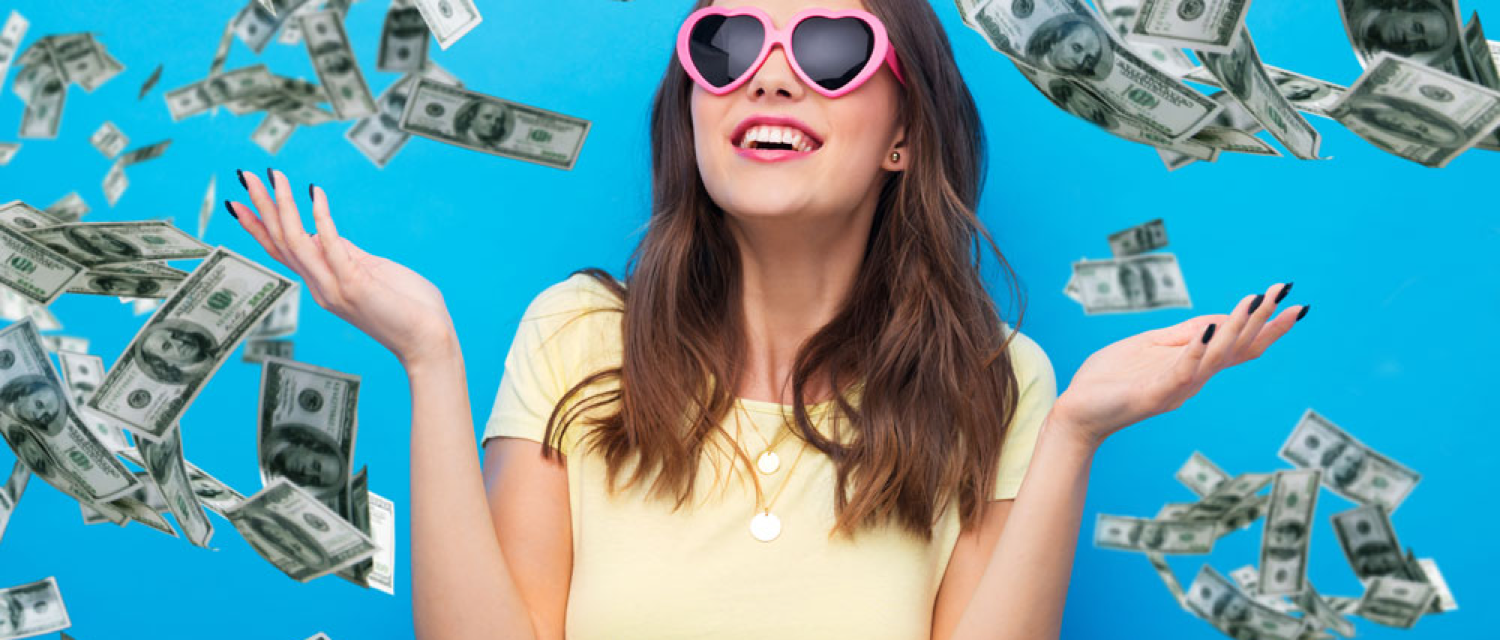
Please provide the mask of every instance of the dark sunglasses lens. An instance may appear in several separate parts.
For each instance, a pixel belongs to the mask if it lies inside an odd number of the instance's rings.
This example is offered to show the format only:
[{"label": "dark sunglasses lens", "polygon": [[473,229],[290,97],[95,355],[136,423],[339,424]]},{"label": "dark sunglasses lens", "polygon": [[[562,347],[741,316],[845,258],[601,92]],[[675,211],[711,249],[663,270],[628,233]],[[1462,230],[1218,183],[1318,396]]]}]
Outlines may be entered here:
[{"label": "dark sunglasses lens", "polygon": [[760,52],[764,41],[764,28],[760,21],[750,16],[729,16],[711,15],[703,18],[694,26],[690,35],[689,49],[692,62],[701,76],[715,87],[724,87],[745,74]]},{"label": "dark sunglasses lens", "polygon": [[809,77],[824,89],[836,90],[845,86],[857,76],[872,56],[875,39],[869,24],[856,18],[828,18],[812,17],[800,22],[793,33],[792,40],[794,55],[798,64]]}]

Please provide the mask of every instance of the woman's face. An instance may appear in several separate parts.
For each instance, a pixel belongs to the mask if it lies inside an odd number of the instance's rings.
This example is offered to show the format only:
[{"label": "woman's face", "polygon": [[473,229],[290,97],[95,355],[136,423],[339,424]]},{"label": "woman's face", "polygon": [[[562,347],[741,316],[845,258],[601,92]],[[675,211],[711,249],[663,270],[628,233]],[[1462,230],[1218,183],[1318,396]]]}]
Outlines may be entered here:
[{"label": "woman's face", "polygon": [[[907,158],[891,162],[892,151],[907,152],[896,144],[905,138],[896,120],[900,85],[886,65],[855,90],[837,98],[827,98],[805,85],[792,69],[782,48],[777,46],[750,79],[730,93],[718,97],[693,84],[691,106],[698,169],[710,197],[729,214],[740,217],[778,217],[800,213],[812,216],[846,216],[865,201],[874,201],[885,171],[903,169]],[[806,155],[783,161],[764,161],[741,155],[734,139],[738,125],[755,116],[793,118],[822,144]],[[721,0],[715,6],[755,6],[767,12],[775,26],[781,28],[800,10],[816,7],[834,10],[866,8],[857,0]]]}]

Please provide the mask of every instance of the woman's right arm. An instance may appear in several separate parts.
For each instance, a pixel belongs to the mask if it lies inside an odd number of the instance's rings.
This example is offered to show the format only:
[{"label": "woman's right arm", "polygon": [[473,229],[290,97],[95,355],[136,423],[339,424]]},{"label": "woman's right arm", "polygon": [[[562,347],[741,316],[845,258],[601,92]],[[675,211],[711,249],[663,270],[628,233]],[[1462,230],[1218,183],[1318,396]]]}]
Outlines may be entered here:
[{"label": "woman's right arm", "polygon": [[467,640],[476,638],[537,639],[532,617],[502,552],[481,474],[462,357],[454,328],[441,295],[431,283],[403,266],[367,253],[337,235],[323,190],[311,187],[316,236],[306,234],[285,175],[271,171],[273,194],[253,172],[239,173],[255,209],[225,201],[231,213],[272,257],[300,275],[316,303],[364,331],[394,353],[407,373],[412,399],[411,468],[412,603],[416,636],[425,640]]}]

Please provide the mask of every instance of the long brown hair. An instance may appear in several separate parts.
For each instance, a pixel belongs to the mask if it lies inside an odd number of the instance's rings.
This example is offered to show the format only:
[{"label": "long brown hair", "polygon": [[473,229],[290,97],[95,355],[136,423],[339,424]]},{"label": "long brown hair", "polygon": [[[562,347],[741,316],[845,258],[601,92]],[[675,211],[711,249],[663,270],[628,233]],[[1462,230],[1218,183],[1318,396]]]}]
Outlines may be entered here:
[{"label": "long brown hair", "polygon": [[[900,527],[928,541],[941,509],[958,492],[961,528],[976,526],[996,480],[998,457],[1019,393],[1000,318],[981,276],[982,239],[996,255],[1020,310],[1024,309],[1015,275],[974,212],[985,170],[984,136],[976,107],[956,65],[945,32],[928,2],[866,0],[867,8],[884,22],[907,79],[899,104],[907,140],[908,169],[884,178],[862,266],[843,309],[799,347],[792,375],[794,433],[834,461],[836,472],[834,531],[851,536],[861,527],[898,518]],[[655,95],[651,120],[653,208],[645,236],[629,259],[624,285],[598,268],[581,269],[619,297],[623,346],[622,365],[595,372],[567,391],[549,416],[546,441],[561,441],[562,431],[597,407],[609,409],[603,416],[589,417],[586,438],[605,458],[611,492],[626,461],[639,455],[627,488],[657,470],[651,496],[677,498],[673,511],[692,498],[700,455],[734,405],[745,355],[739,257],[721,210],[710,198],[698,172],[690,111],[691,81],[673,56]],[[814,375],[825,376],[853,438],[826,438],[812,425],[803,404],[806,385]],[[581,399],[585,387],[606,381],[605,390]],[[863,384],[856,407],[847,396],[855,383]]]}]

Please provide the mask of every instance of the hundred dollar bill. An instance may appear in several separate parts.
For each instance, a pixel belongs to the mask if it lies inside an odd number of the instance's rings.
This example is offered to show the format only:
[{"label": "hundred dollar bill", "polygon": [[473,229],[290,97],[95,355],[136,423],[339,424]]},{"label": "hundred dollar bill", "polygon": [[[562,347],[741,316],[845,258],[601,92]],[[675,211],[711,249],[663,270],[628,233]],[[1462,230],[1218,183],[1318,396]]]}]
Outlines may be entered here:
[{"label": "hundred dollar bill", "polygon": [[0,434],[32,472],[52,486],[82,502],[91,503],[101,502],[125,495],[137,488],[139,484],[132,475],[82,423],[49,359],[33,323],[27,318],[0,331]]},{"label": "hundred dollar bill", "polygon": [[259,55],[270,40],[295,11],[310,0],[270,0],[268,7],[259,2],[250,0],[230,24],[238,38]]},{"label": "hundred dollar bill", "polygon": [[158,440],[176,422],[207,381],[250,330],[291,286],[288,280],[219,246],[198,266],[146,323],[113,366],[88,406],[125,423],[139,437]]},{"label": "hundred dollar bill", "polygon": [[[383,168],[406,143],[411,135],[400,128],[401,117],[418,74],[408,74],[390,85],[376,100],[378,112],[357,121],[346,133],[345,137],[367,158],[379,168]],[[461,88],[462,84],[457,78],[433,64],[429,63],[419,74],[437,82]],[[427,38],[426,27],[422,26],[422,38]]]},{"label": "hundred dollar bill", "polygon": [[441,49],[446,49],[482,22],[482,17],[473,0],[414,0],[422,17],[435,36]]},{"label": "hundred dollar bill", "polygon": [[128,138],[111,121],[105,121],[91,137],[90,142],[94,147],[108,158],[112,159],[120,153],[128,143]]},{"label": "hundred dollar bill", "polygon": [[194,492],[200,504],[209,509],[221,515],[243,503],[246,498],[241,494],[222,482],[195,466],[190,462],[186,462],[188,478]]},{"label": "hundred dollar bill", "polygon": [[1186,609],[1186,595],[1178,579],[1167,562],[1163,553],[1157,552],[1147,552],[1146,555],[1153,568],[1166,586],[1169,592],[1182,608]]},{"label": "hundred dollar bill", "polygon": [[1421,616],[1428,612],[1437,596],[1434,585],[1381,575],[1369,582],[1363,595],[1354,611],[1356,615],[1380,624],[1400,628],[1411,628]]},{"label": "hundred dollar bill", "polygon": [[428,57],[429,31],[420,11],[413,5],[411,0],[392,0],[385,17],[376,68],[381,71],[394,72],[420,72]]},{"label": "hundred dollar bill", "polygon": [[1108,240],[1114,257],[1124,257],[1158,249],[1165,247],[1168,243],[1163,220],[1159,218],[1109,235]]},{"label": "hundred dollar bill", "polygon": [[9,614],[0,618],[0,639],[24,638],[57,632],[70,627],[71,622],[54,576],[41,580],[0,590],[0,602]]},{"label": "hundred dollar bill", "polygon": [[174,424],[165,436],[155,441],[143,438],[137,441],[136,447],[143,462],[143,466],[161,490],[166,503],[188,540],[196,546],[207,548],[214,531],[212,526],[197,499],[188,477],[183,458],[180,433],[180,428]]},{"label": "hundred dollar bill", "polygon": [[29,21],[17,11],[11,9],[4,24],[0,28],[0,88],[3,88],[5,79],[10,66],[29,27]]},{"label": "hundred dollar bill", "polygon": [[159,64],[143,83],[138,92],[138,101],[142,100],[159,81],[164,68],[164,64]]},{"label": "hundred dollar bill", "polygon": [[1373,66],[1380,53],[1387,52],[1400,56],[1415,64],[1423,65],[1471,81],[1477,80],[1467,47],[1463,44],[1457,0],[1338,0],[1338,6],[1352,47],[1360,63],[1367,69]]},{"label": "hundred dollar bill", "polygon": [[1187,590],[1187,604],[1189,611],[1208,622],[1227,636],[1238,638],[1253,637],[1263,640],[1300,640],[1302,628],[1302,620],[1276,611],[1249,598],[1231,581],[1208,565],[1204,565]]},{"label": "hundred dollar bill", "polygon": [[[138,522],[155,530],[175,538],[180,536],[160,512],[152,508],[142,500],[134,497],[122,497],[103,505],[107,509],[115,511],[112,515],[107,514],[107,518],[121,518],[119,524],[123,526],[130,521]],[[101,505],[95,505],[97,510]]]},{"label": "hundred dollar bill", "polygon": [[233,42],[236,36],[236,21],[233,19],[227,23],[222,33],[207,75],[211,77],[219,74],[222,70],[224,65],[227,61]]},{"label": "hundred dollar bill", "polygon": [[211,175],[204,198],[201,203],[198,219],[198,228],[196,237],[201,241],[206,230],[207,225],[214,209],[216,205],[216,175]]},{"label": "hundred dollar bill", "polygon": [[293,282],[291,287],[276,303],[261,322],[254,326],[248,335],[253,338],[271,338],[282,337],[293,334],[297,330],[299,319],[301,284]]},{"label": "hundred dollar bill", "polygon": [[1305,613],[1305,619],[1316,620],[1318,626],[1333,629],[1335,633],[1346,638],[1353,637],[1356,632],[1354,625],[1341,614],[1328,599],[1321,596],[1309,581],[1303,591],[1292,597],[1298,608]]},{"label": "hundred dollar bill", "polygon": [[81,223],[58,225],[27,232],[27,237],[86,267],[92,268],[119,263],[200,258],[209,255],[211,248],[166,221],[149,221]]},{"label": "hundred dollar bill", "polygon": [[1319,159],[1318,151],[1322,137],[1289,103],[1264,69],[1247,29],[1228,53],[1217,53],[1205,50],[1197,52],[1205,67],[1220,83],[1227,92],[1246,107],[1247,111],[1295,156],[1301,159]]},{"label": "hundred dollar bill", "polygon": [[4,486],[0,488],[0,540],[2,540],[9,520],[29,480],[31,472],[21,461],[17,460],[13,465],[11,473],[8,480]]},{"label": "hundred dollar bill", "polygon": [[54,224],[76,222],[89,212],[90,208],[77,192],[71,192],[66,195],[46,208],[44,212],[55,220]]},{"label": "hundred dollar bill", "polygon": [[1122,42],[1143,59],[1155,65],[1159,70],[1172,77],[1180,78],[1197,66],[1182,51],[1179,47],[1135,40],[1127,37],[1137,21],[1142,0],[1095,0],[1095,5],[1102,16],[1114,29]]},{"label": "hundred dollar bill", "polygon": [[66,82],[80,85],[86,91],[90,92],[125,70],[124,66],[107,53],[104,48],[89,32],[48,36],[49,46]]},{"label": "hundred dollar bill", "polygon": [[277,155],[281,149],[295,131],[296,125],[291,123],[276,113],[272,112],[266,114],[261,123],[252,133],[251,140],[270,155]]},{"label": "hundred dollar bill", "polygon": [[567,170],[574,166],[591,126],[589,121],[457,88],[419,77],[412,88],[399,127],[407,132],[473,150]]},{"label": "hundred dollar bill", "polygon": [[0,287],[0,318],[13,321],[29,317],[40,331],[49,331],[61,329],[62,325],[57,319],[45,306],[32,302],[24,296],[6,287]]},{"label": "hundred dollar bill", "polygon": [[1037,69],[1018,62],[1014,65],[1031,84],[1059,108],[1075,116],[1088,121],[1118,137],[1210,161],[1214,161],[1217,152],[1211,147],[1190,139],[1172,140],[1144,123],[1138,118],[1115,108],[1088,84],[1075,79]]},{"label": "hundred dollar bill", "polygon": [[173,140],[169,139],[129,151],[119,158],[119,163],[124,166],[128,166],[155,159],[161,156],[170,145]]},{"label": "hundred dollar bill", "polygon": [[1247,528],[1266,513],[1270,497],[1257,495],[1247,498],[1217,519],[1219,526],[1219,537]]},{"label": "hundred dollar bill", "polygon": [[[73,282],[66,291],[70,293],[113,296],[128,296],[134,298],[166,298],[186,277],[186,273],[160,273],[128,263],[123,263],[89,270]],[[154,263],[136,263],[141,265]]]},{"label": "hundred dollar bill", "polygon": [[1309,407],[1304,413],[1278,453],[1279,457],[1300,468],[1315,468],[1323,470],[1322,483],[1340,496],[1360,504],[1380,504],[1393,513],[1420,480],[1421,475],[1372,449]]},{"label": "hundred dollar bill", "polygon": [[[1429,558],[1417,559],[1418,567],[1422,571],[1423,582],[1433,585],[1437,592],[1437,599],[1434,605],[1436,611],[1445,612],[1459,609],[1451,591],[1433,559]],[[16,477],[13,472],[12,478]]]},{"label": "hundred dollar bill", "polygon": [[1208,121],[1220,107],[1140,57],[1114,37],[1088,6],[1079,0],[1029,0],[1025,2],[1002,0],[964,0],[975,6],[971,18],[991,46],[1003,54],[1023,64],[1085,84],[1095,94],[1119,111],[1134,118],[1141,124],[1174,141],[1190,135]]},{"label": "hundred dollar bill", "polygon": [[356,563],[372,555],[376,548],[372,540],[312,496],[284,478],[280,478],[225,514],[228,519],[260,555],[294,580],[306,582]]},{"label": "hundred dollar bill", "polygon": [[1500,93],[1416,62],[1383,52],[1369,63],[1364,73],[1330,109],[1329,115],[1361,137],[1388,152],[1430,167],[1441,167],[1485,137],[1500,124]]},{"label": "hundred dollar bill", "polygon": [[55,225],[62,222],[52,213],[36,209],[19,200],[13,200],[0,205],[0,225],[22,232],[47,226]]},{"label": "hundred dollar bill", "polygon": [[[350,504],[346,519],[351,524],[374,541],[371,530],[367,467],[363,467],[348,480],[350,500]],[[374,555],[334,573],[340,577],[362,587],[369,587],[368,576],[373,569]],[[376,554],[380,554],[378,542]]]},{"label": "hundred dollar bill", "polygon": [[1230,475],[1223,471],[1199,451],[1194,451],[1188,460],[1177,472],[1175,476],[1177,480],[1186,486],[1201,498],[1209,495],[1225,482],[1231,479]]},{"label": "hundred dollar bill", "polygon": [[294,342],[287,340],[256,338],[249,338],[246,343],[242,358],[242,362],[261,363],[268,357],[287,359],[292,359],[294,352]]},{"label": "hundred dollar bill", "polygon": [[1316,468],[1275,472],[1261,545],[1259,566],[1264,575],[1259,582],[1260,593],[1264,595],[1291,595],[1302,592],[1306,584],[1308,548],[1319,488],[1321,471]]},{"label": "hundred dollar bill", "polygon": [[1215,538],[1215,524],[1211,522],[1158,521],[1132,517],[1111,515],[1100,513],[1096,521],[1094,546],[1117,550],[1156,552],[1167,554],[1205,554],[1211,552]]},{"label": "hundred dollar bill", "polygon": [[22,69],[18,74],[14,88],[16,93],[23,96],[25,106],[18,136],[22,138],[56,139],[66,102],[67,87],[64,77],[49,53],[44,51],[43,58],[47,61]]},{"label": "hundred dollar bill", "polygon": [[1484,34],[1478,13],[1474,12],[1469,21],[1463,28],[1462,35],[1465,45],[1469,50],[1470,57],[1474,65],[1475,76],[1472,80],[1490,89],[1500,89],[1500,72],[1494,59],[1490,54],[1490,48]]},{"label": "hundred dollar bill", "polygon": [[128,187],[129,182],[122,163],[116,162],[111,166],[102,183],[102,189],[106,197],[107,204],[112,207],[116,204]]},{"label": "hundred dollar bill", "polygon": [[89,339],[80,337],[54,334],[52,335],[41,336],[43,345],[47,352],[52,353],[62,350],[72,351],[82,353],[87,353],[89,345]]},{"label": "hundred dollar bill", "polygon": [[1361,581],[1378,576],[1387,576],[1411,580],[1420,580],[1421,576],[1415,575],[1404,559],[1387,511],[1382,505],[1372,504],[1335,514],[1331,517],[1334,530],[1346,557],[1355,574]]},{"label": "hundred dollar bill", "polygon": [[288,45],[296,45],[303,42],[303,38],[300,17],[321,9],[319,2],[307,2],[297,9],[282,25],[277,40],[279,44]]},{"label": "hundred dollar bill", "polygon": [[1165,45],[1226,54],[1235,42],[1250,5],[1250,0],[1142,0],[1139,15],[1126,40],[1136,39],[1160,43]]},{"label": "hundred dollar bill", "polygon": [[0,142],[0,166],[4,166],[10,163],[21,147],[22,143],[10,143]]},{"label": "hundred dollar bill", "polygon": [[395,567],[394,560],[396,538],[394,505],[390,500],[373,493],[368,493],[370,530],[372,538],[378,549],[373,557],[372,569],[366,577],[367,585],[389,594],[393,595],[394,571]]},{"label": "hundred dollar bill", "polygon": [[47,246],[43,242],[29,237],[7,226],[0,226],[0,285],[17,293],[33,304],[46,305],[54,301],[83,270],[84,266]]},{"label": "hundred dollar bill", "polygon": [[1175,255],[1168,253],[1153,253],[1110,260],[1086,260],[1073,263],[1073,269],[1086,314],[1141,311],[1174,307],[1191,308],[1191,301]]},{"label": "hundred dollar bill", "polygon": [[359,377],[293,361],[275,358],[263,358],[258,415],[258,456],[262,482],[268,485],[277,477],[287,478],[346,519],[350,513],[350,474],[357,428],[357,405],[360,382]]},{"label": "hundred dollar bill", "polygon": [[211,108],[232,101],[275,90],[278,84],[274,76],[269,72],[263,63],[220,73],[213,73],[203,80],[168,91],[164,95],[173,122],[208,111]]},{"label": "hundred dollar bill", "polygon": [[1245,473],[1217,485],[1213,491],[1198,501],[1181,519],[1190,521],[1219,521],[1254,500],[1255,494],[1272,481],[1273,474],[1261,473]]},{"label": "hundred dollar bill", "polygon": [[[1215,150],[1258,155],[1281,156],[1280,152],[1256,136],[1263,128],[1237,100],[1222,90],[1209,96],[1224,107],[1212,121],[1190,137],[1189,141],[1208,146]],[[1158,152],[1169,171],[1174,170],[1195,162],[1200,158],[1158,147]]]},{"label": "hundred dollar bill", "polygon": [[1281,596],[1269,595],[1263,595],[1259,593],[1260,576],[1258,571],[1253,565],[1246,565],[1230,572],[1230,576],[1242,592],[1253,600],[1280,613],[1287,613],[1297,610],[1297,606]]},{"label": "hundred dollar bill", "polygon": [[1171,521],[1184,520],[1183,516],[1191,509],[1194,503],[1165,503],[1152,519],[1159,521]]},{"label": "hundred dollar bill", "polygon": [[347,120],[368,116],[376,112],[375,104],[349,43],[340,14],[336,11],[326,10],[307,14],[300,18],[301,25],[310,58],[338,119]]},{"label": "hundred dollar bill", "polygon": [[104,366],[101,357],[71,350],[58,349],[54,351],[59,359],[63,381],[69,390],[71,400],[83,423],[105,447],[115,453],[130,447],[123,430],[117,421],[101,415],[85,406],[87,402],[97,390],[104,377]]}]

